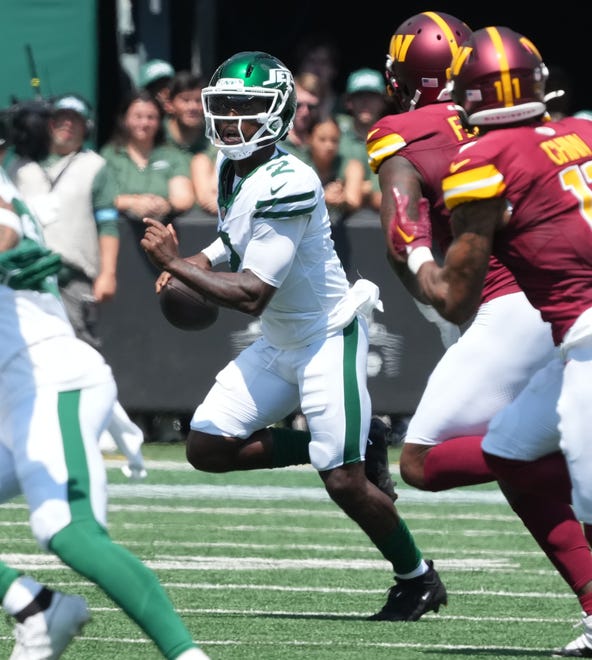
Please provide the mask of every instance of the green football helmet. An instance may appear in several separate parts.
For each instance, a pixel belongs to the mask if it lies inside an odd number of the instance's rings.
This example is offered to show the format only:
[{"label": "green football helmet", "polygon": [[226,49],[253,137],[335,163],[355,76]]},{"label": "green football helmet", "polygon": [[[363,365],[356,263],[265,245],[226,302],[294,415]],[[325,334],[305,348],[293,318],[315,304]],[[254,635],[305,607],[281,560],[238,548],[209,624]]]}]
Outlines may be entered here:
[{"label": "green football helmet", "polygon": [[[293,77],[288,68],[278,59],[266,53],[258,51],[246,51],[235,54],[218,67],[211,78],[209,85],[202,90],[202,97],[206,126],[206,135],[214,146],[218,148],[231,160],[242,160],[253,154],[258,149],[283,139],[292,126],[296,108],[296,96]],[[231,143],[224,142],[219,132],[220,122],[236,121],[241,142]],[[243,135],[242,126],[244,120],[257,121],[262,127],[247,141]]]}]

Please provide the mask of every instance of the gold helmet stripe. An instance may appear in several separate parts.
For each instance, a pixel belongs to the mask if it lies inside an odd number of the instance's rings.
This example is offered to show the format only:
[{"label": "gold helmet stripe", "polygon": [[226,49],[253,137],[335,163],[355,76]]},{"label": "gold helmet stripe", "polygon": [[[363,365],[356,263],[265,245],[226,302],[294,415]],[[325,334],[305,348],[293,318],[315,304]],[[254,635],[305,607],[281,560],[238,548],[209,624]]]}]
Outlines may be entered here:
[{"label": "gold helmet stripe", "polygon": [[[502,38],[498,30],[494,27],[487,27],[486,31],[492,42],[497,55],[500,73],[500,80],[501,88],[497,90],[501,95],[500,101],[502,101],[506,107],[510,107],[514,105],[515,101],[512,87],[512,83],[507,55],[504,46]],[[521,96],[518,88],[517,98]]]},{"label": "gold helmet stripe", "polygon": [[454,34],[450,27],[444,19],[436,13],[428,11],[422,13],[431,19],[438,25],[445,35],[448,44],[449,44],[451,51],[451,56],[455,55],[458,49],[458,45]]}]

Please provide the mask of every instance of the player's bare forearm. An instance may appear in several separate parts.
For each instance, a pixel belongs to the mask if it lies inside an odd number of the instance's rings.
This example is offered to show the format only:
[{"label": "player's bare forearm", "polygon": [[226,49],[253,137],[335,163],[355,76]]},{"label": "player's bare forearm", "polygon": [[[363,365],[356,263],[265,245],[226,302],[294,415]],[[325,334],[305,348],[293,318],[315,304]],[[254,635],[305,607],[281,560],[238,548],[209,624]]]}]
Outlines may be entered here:
[{"label": "player's bare forearm", "polygon": [[260,316],[276,289],[266,284],[250,271],[246,270],[235,273],[221,272],[203,268],[193,263],[188,259],[177,258],[168,264],[167,271],[191,287],[199,291],[216,304],[237,310],[253,316]]},{"label": "player's bare forearm", "polygon": [[487,260],[483,269],[467,263],[466,258],[470,249],[463,238],[460,242],[452,244],[447,252],[445,262],[443,267],[438,266],[434,261],[423,264],[417,274],[417,279],[422,295],[419,299],[432,305],[444,319],[461,326],[472,318],[480,303],[482,286],[487,268]]},{"label": "player's bare forearm", "polygon": [[423,264],[417,274],[419,285],[431,303],[444,318],[458,325],[463,324],[471,318],[480,304],[483,285],[489,265],[495,231],[501,226],[505,205],[505,200],[496,199],[462,204],[454,210],[450,223],[455,237],[445,256],[444,266],[440,268],[433,262]]},{"label": "player's bare forearm", "polygon": [[415,275],[408,268],[406,259],[402,260],[396,257],[391,254],[387,253],[387,259],[391,268],[411,296],[423,303],[429,304],[429,301],[422,290]]},{"label": "player's bare forearm", "polygon": [[176,239],[161,222],[150,218],[144,218],[146,229],[141,244],[150,260],[158,267],[174,276],[190,287],[201,293],[217,305],[228,307],[255,316],[259,316],[275,292],[275,288],[265,283],[250,271],[244,270],[236,273],[218,272],[201,266],[197,255],[186,259],[180,256]]}]

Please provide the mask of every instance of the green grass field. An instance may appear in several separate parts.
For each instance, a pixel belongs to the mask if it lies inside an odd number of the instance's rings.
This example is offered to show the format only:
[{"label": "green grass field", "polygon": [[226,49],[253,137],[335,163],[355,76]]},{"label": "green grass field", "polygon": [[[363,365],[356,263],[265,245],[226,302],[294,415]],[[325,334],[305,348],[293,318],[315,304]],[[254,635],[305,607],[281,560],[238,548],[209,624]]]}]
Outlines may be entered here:
[{"label": "green grass field", "polygon": [[[307,468],[212,475],[196,472],[185,463],[183,445],[145,445],[149,475],[143,482],[128,482],[120,472],[118,457],[106,456],[110,481],[109,527],[113,538],[137,554],[155,570],[196,639],[213,660],[350,660],[517,659],[550,657],[552,649],[580,635],[578,603],[493,485],[459,489],[439,494],[425,493],[399,485],[398,507],[427,558],[432,558],[448,589],[449,605],[415,623],[370,622],[364,619],[383,605],[388,587],[392,584],[392,569],[355,525],[329,500],[316,473]],[[22,499],[0,507],[2,537],[0,558],[65,591],[84,595],[89,601],[93,618],[63,656],[67,660],[154,660],[161,657],[152,642],[96,588],[49,555],[41,552],[32,538]],[[0,658],[9,658],[13,643],[10,620],[0,623]],[[391,448],[391,461],[396,474],[397,450]]]}]

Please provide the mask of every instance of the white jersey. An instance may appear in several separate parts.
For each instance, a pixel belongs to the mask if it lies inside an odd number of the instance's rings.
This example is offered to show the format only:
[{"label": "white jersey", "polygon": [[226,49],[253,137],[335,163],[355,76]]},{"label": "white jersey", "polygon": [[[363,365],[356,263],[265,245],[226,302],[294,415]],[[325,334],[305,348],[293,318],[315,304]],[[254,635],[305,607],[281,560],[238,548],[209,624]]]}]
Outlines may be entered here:
[{"label": "white jersey", "polygon": [[377,306],[378,288],[364,279],[351,289],[342,265],[335,251],[321,182],[312,168],[296,157],[277,149],[273,158],[260,166],[243,179],[235,176],[232,162],[219,153],[217,164],[219,179],[219,213],[218,234],[225,246],[229,267],[233,271],[249,270],[277,290],[261,316],[261,332],[271,345],[284,349],[303,347],[316,340],[327,337],[346,326],[364,305]]},{"label": "white jersey", "polygon": [[[58,292],[54,277],[49,278],[49,287],[53,292],[26,290],[16,290],[5,284],[0,284],[0,369],[2,369],[18,354],[40,344],[48,339],[60,337],[75,339],[75,335]],[[0,223],[12,227],[23,238],[27,238],[43,244],[43,237],[36,218],[27,210],[21,200],[17,190],[2,168],[0,168],[0,197],[16,206],[20,212],[16,214],[10,212],[0,214]],[[80,355],[77,351],[77,345],[71,345],[68,350],[68,355],[56,356],[61,358],[61,366],[64,372],[68,372],[68,363],[72,363],[70,382],[74,384],[85,382],[86,377],[80,366]]]}]

